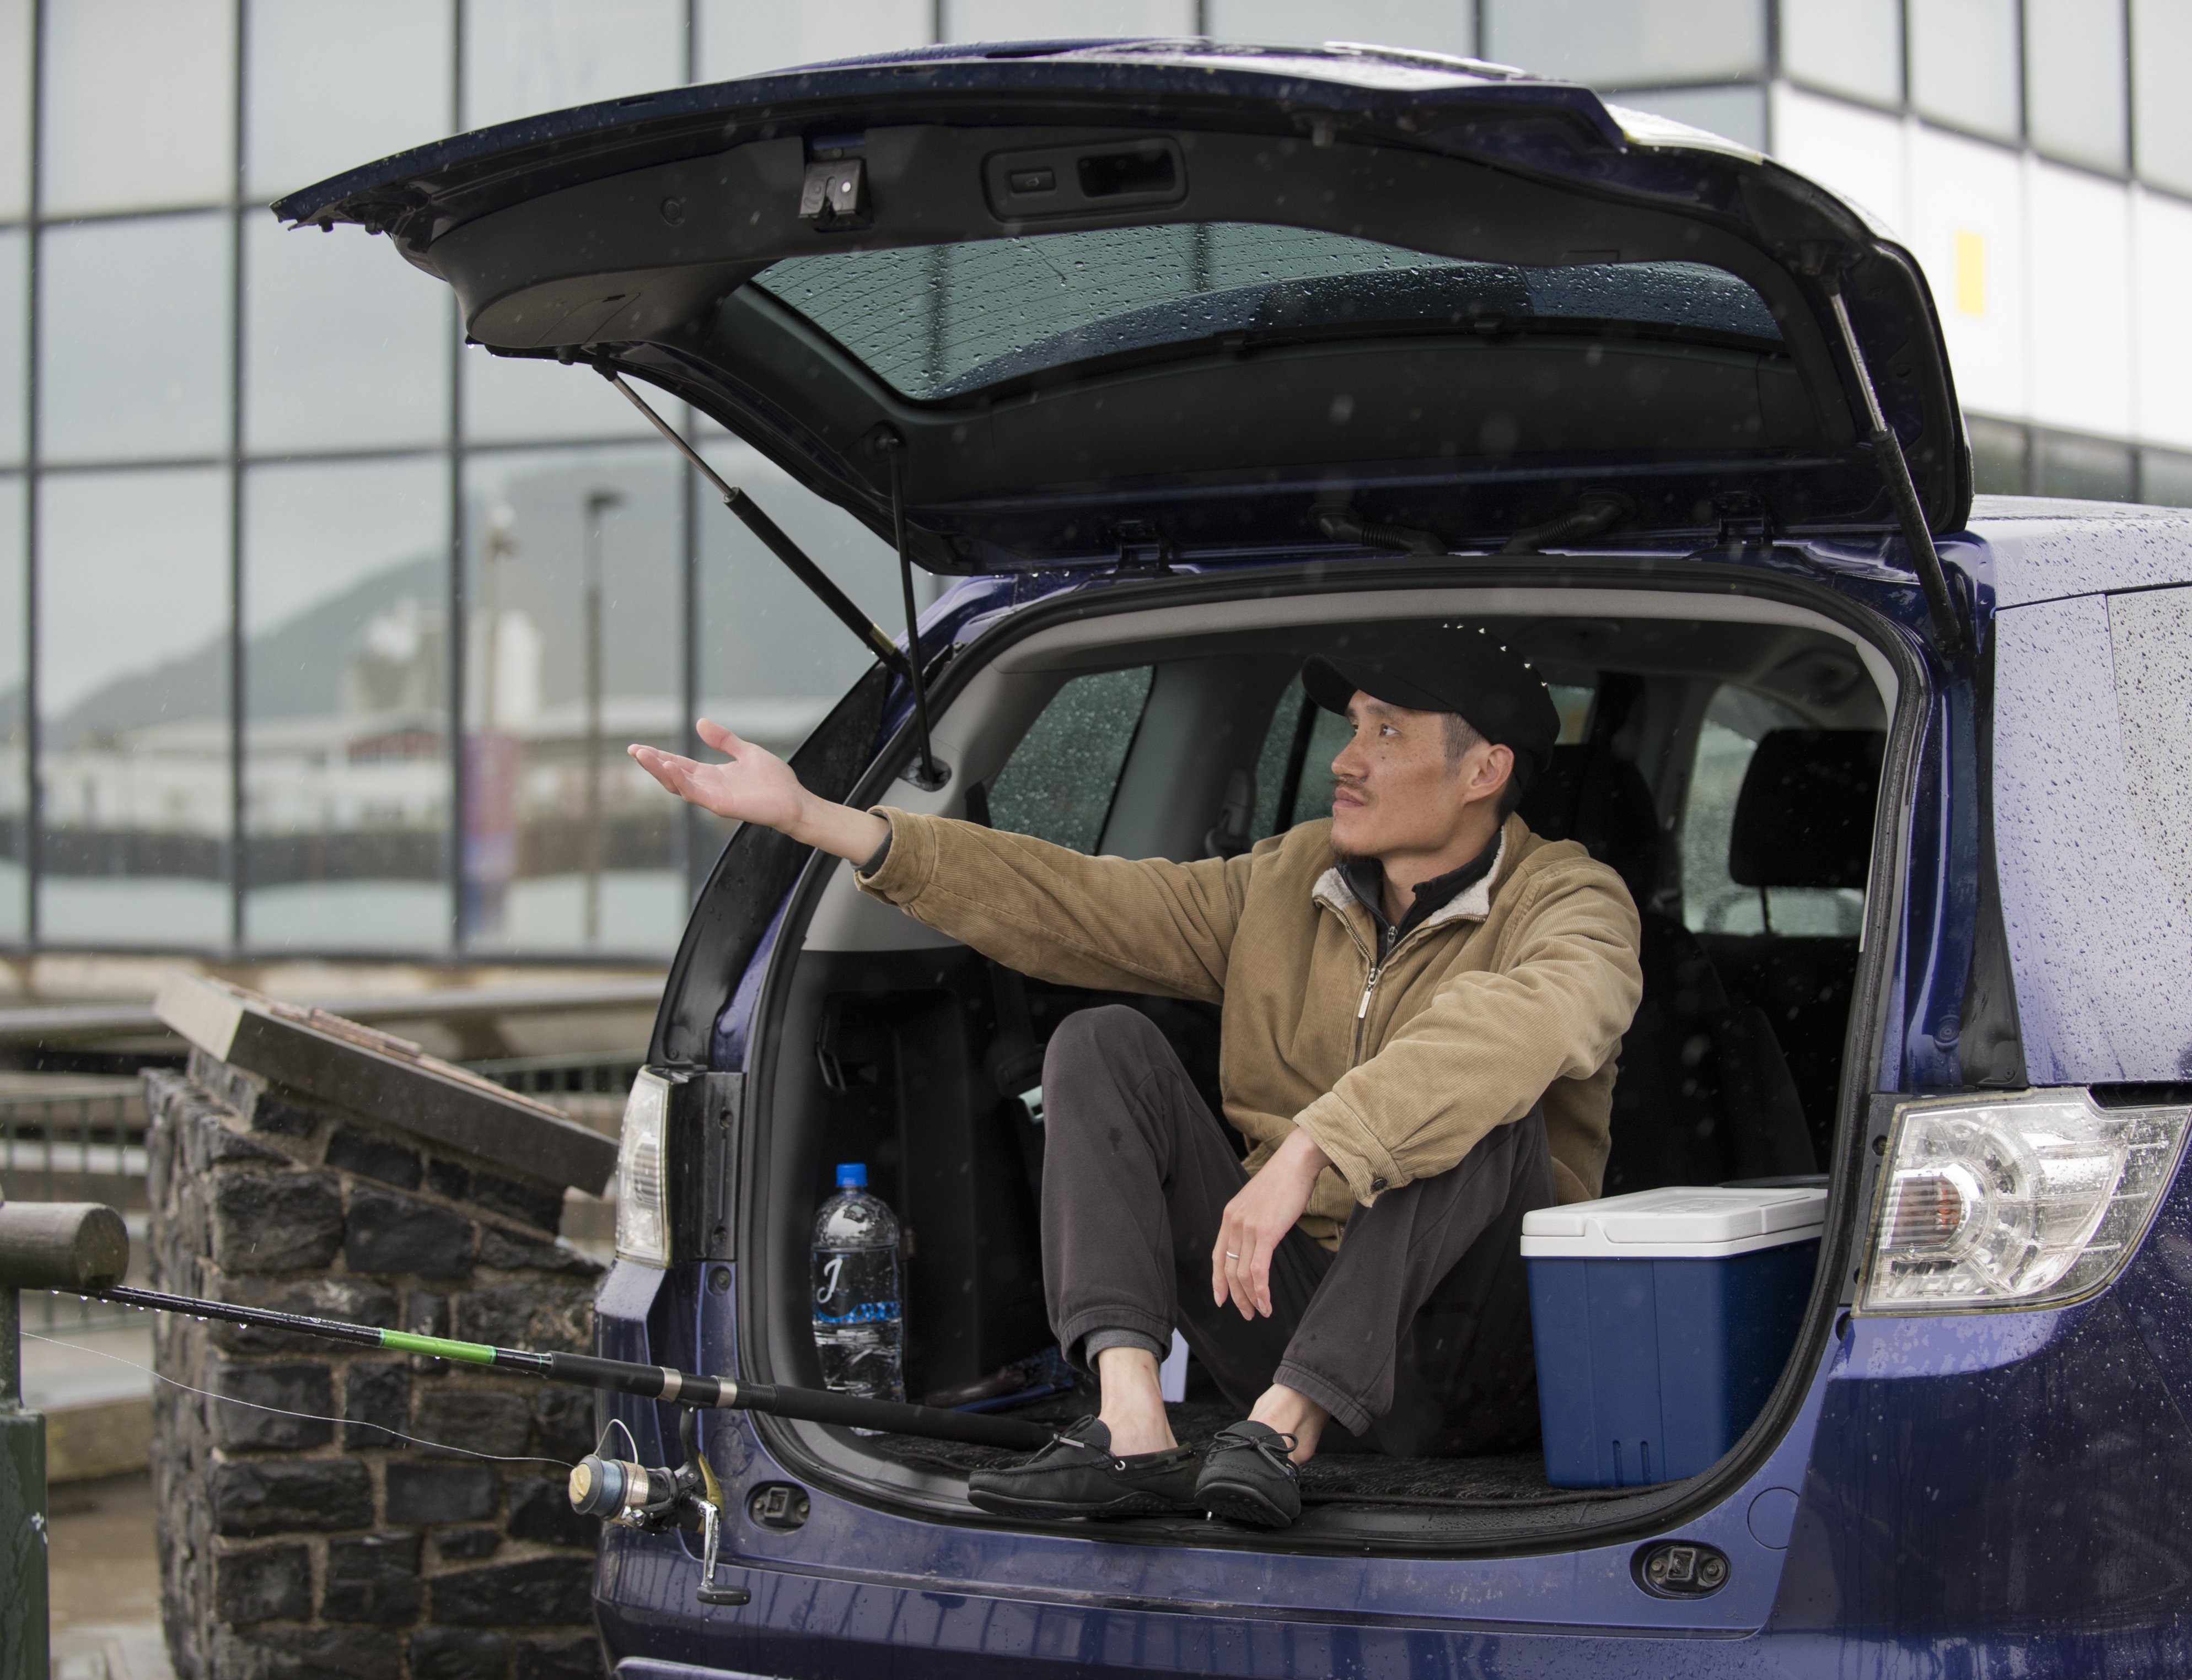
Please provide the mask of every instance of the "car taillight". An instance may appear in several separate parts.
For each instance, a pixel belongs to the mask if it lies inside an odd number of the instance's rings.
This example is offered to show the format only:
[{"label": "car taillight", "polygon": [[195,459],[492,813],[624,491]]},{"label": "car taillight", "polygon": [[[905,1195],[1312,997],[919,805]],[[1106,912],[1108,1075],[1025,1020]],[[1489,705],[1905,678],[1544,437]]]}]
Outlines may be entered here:
[{"label": "car taillight", "polygon": [[1932,1312],[2052,1306],[2089,1294],[2111,1280],[2143,1239],[2157,1203],[2176,1170],[2192,1108],[2104,1108],[2084,1090],[2045,1090],[1991,1100],[1906,1105],[1898,1111],[1891,1137],[1858,1309]]},{"label": "car taillight", "polygon": [[655,1267],[669,1266],[671,1239],[665,1180],[670,1086],[660,1076],[642,1071],[634,1081],[624,1113],[619,1153],[615,1250],[618,1256]]}]

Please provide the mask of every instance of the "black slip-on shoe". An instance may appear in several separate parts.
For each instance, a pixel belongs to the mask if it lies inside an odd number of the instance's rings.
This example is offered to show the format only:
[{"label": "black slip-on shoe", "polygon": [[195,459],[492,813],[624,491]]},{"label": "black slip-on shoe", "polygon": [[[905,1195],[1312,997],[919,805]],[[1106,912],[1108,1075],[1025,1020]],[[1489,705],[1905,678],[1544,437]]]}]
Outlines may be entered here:
[{"label": "black slip-on shoe", "polygon": [[1274,1529],[1287,1527],[1299,1518],[1301,1510],[1298,1467],[1287,1455],[1297,1444],[1296,1438],[1253,1421],[1244,1421],[1218,1432],[1195,1488],[1196,1501],[1209,1516]]},{"label": "black slip-on shoe", "polygon": [[1123,1457],[1112,1455],[1108,1427],[1096,1417],[1086,1417],[1068,1427],[1058,1438],[1021,1465],[974,1472],[969,1478],[968,1498],[978,1508],[1004,1516],[1059,1518],[1118,1518],[1196,1510],[1196,1458],[1186,1447]]}]

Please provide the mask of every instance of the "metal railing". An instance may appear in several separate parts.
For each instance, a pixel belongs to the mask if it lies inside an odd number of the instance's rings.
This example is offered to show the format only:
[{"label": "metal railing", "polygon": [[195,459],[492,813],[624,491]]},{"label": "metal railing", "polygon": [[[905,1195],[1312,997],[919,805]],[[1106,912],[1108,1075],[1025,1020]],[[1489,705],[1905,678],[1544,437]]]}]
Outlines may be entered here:
[{"label": "metal railing", "polygon": [[[122,1212],[130,1233],[134,1273],[141,1263],[148,1223],[145,1112],[140,1085],[134,1080],[58,1083],[49,1090],[0,1091],[0,1196],[9,1199],[102,1202]],[[21,1310],[24,1327],[45,1333],[88,1330],[142,1322],[142,1315],[130,1309],[38,1290],[24,1294]]]},{"label": "metal railing", "polygon": [[551,1099],[563,1095],[609,1096],[622,1101],[644,1064],[644,1056],[605,1058],[596,1053],[476,1061],[466,1064],[471,1071],[521,1094]]}]

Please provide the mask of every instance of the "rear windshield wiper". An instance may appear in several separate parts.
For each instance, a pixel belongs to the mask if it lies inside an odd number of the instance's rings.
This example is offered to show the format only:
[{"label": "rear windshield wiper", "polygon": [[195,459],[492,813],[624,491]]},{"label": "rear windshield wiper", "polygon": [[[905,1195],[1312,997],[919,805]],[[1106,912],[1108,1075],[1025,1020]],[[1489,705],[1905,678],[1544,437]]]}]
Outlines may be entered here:
[{"label": "rear windshield wiper", "polygon": [[842,622],[875,652],[886,666],[907,679],[912,698],[920,762],[912,779],[925,789],[941,788],[949,775],[933,759],[930,743],[925,686],[896,458],[892,456],[893,521],[907,617],[907,646],[904,651],[743,491],[728,483],[654,409],[625,383],[613,365],[602,361],[595,367],[716,490],[726,507]]}]

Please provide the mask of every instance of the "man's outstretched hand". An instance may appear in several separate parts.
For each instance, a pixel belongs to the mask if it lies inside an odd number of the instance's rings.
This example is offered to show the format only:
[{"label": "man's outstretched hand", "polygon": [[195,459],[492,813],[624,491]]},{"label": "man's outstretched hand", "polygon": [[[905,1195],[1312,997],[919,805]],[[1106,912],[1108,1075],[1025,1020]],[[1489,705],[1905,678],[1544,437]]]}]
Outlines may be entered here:
[{"label": "man's outstretched hand", "polygon": [[705,718],[697,720],[696,731],[705,744],[727,755],[728,763],[705,763],[636,743],[627,749],[635,760],[667,789],[687,800],[730,820],[773,828],[796,840],[858,863],[872,855],[888,834],[888,823],[881,817],[813,796],[782,759]]}]

